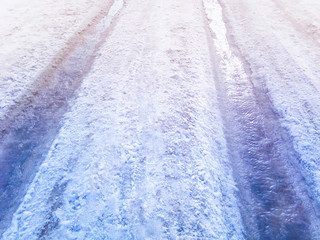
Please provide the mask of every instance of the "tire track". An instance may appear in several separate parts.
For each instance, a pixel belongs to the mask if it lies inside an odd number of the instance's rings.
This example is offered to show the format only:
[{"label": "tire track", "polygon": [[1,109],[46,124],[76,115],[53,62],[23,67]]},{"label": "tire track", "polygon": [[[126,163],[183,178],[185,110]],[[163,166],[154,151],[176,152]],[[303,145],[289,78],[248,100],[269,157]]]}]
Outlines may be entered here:
[{"label": "tire track", "polygon": [[278,115],[274,112],[272,103],[265,88],[261,83],[263,79],[254,78],[249,64],[239,54],[224,21],[223,10],[219,1],[205,1],[206,12],[209,18],[212,35],[217,54],[214,60],[218,66],[216,83],[220,99],[221,110],[224,118],[230,157],[233,161],[234,173],[240,192],[242,214],[247,232],[247,239],[310,239],[319,234],[315,227],[319,224],[307,192],[307,188],[299,167],[299,154],[294,150],[289,133],[281,126]]},{"label": "tire track", "polygon": [[[59,146],[51,151],[28,190],[27,194],[15,215],[10,228],[4,235],[7,239],[26,238],[34,236],[37,231],[45,238],[58,239],[72,238],[85,239],[195,239],[243,239],[241,219],[234,195],[235,188],[227,158],[227,151],[213,81],[212,65],[207,47],[207,39],[200,1],[182,0],[158,2],[135,0],[130,1],[122,13],[112,35],[100,50],[101,56],[97,58],[95,64],[86,77],[64,125],[56,140]],[[50,194],[51,190],[64,191],[61,198],[64,205],[46,199],[59,198],[60,194]],[[68,159],[77,157],[77,162],[69,174]],[[58,180],[59,174],[66,177],[55,187],[54,179]],[[61,186],[64,181],[68,181],[65,191]],[[85,147],[78,146],[82,141]]]},{"label": "tire track", "polygon": [[[265,90],[273,104],[274,109],[282,126],[289,133],[292,144],[299,155],[299,167],[306,182],[308,193],[315,209],[318,218],[319,218],[320,208],[319,196],[320,196],[318,175],[320,171],[319,165],[320,139],[319,131],[320,101],[318,91],[305,68],[296,63],[297,58],[291,54],[288,44],[291,40],[284,41],[286,34],[276,34],[272,29],[264,27],[263,32],[260,27],[266,18],[264,11],[269,16],[273,9],[267,0],[264,4],[265,10],[255,14],[254,10],[256,5],[254,1],[249,1],[249,3],[238,5],[237,3],[229,4],[224,4],[224,10],[228,19],[227,23],[231,30],[234,37],[232,42],[236,43],[242,56],[248,60],[247,64],[252,70],[252,75],[259,84],[260,88]],[[309,54],[300,60],[306,60],[312,65],[316,65],[310,68],[313,73],[317,72],[318,68],[316,64],[316,60],[309,59]],[[277,21],[278,16],[274,15],[272,18],[274,26]],[[315,47],[309,46],[308,51],[317,51]],[[279,28],[287,30],[280,23]],[[305,48],[300,45],[297,49],[301,50]],[[293,49],[295,45],[291,45]]]},{"label": "tire track", "polygon": [[1,166],[0,181],[0,234],[2,234],[7,224],[10,220],[24,193],[27,186],[33,178],[38,168],[45,156],[50,146],[61,126],[61,120],[64,114],[68,109],[68,104],[81,84],[82,80],[91,67],[94,61],[96,53],[112,29],[115,23],[115,17],[123,6],[123,1],[109,1],[106,5],[87,25],[83,30],[76,33],[68,42],[65,48],[61,50],[53,60],[49,67],[35,80],[35,86],[33,91],[21,99],[16,105],[11,107],[9,115],[5,120],[1,122],[0,151],[0,162]]},{"label": "tire track", "polygon": [[289,21],[292,26],[296,31],[301,33],[308,39],[312,40],[313,44],[314,44],[318,47],[320,47],[320,29],[315,25],[311,23],[308,25],[304,25],[301,23],[299,21],[296,17],[291,15],[286,9],[286,8],[282,2],[275,0],[270,1],[273,2],[276,7],[282,12],[285,17],[287,21]]}]

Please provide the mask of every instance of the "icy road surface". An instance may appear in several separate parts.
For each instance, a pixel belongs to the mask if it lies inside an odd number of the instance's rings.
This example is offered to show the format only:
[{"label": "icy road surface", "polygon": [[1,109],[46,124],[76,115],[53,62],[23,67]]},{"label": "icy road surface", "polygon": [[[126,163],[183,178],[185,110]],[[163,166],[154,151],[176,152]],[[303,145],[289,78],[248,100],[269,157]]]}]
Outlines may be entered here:
[{"label": "icy road surface", "polygon": [[0,4],[0,236],[2,240],[32,239],[173,239],[269,240],[320,239],[320,3],[314,0],[229,0],[76,0],[3,0]]}]

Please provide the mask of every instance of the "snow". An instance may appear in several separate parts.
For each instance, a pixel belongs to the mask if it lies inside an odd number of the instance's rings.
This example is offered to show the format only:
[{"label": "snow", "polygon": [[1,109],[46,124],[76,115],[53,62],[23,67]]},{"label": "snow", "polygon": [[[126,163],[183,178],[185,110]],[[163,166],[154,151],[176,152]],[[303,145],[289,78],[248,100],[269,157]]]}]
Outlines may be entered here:
[{"label": "snow", "polygon": [[3,235],[5,239],[19,239],[43,237],[47,239],[160,239],[164,238],[187,239],[198,238],[243,239],[243,232],[240,214],[236,197],[237,191],[232,176],[214,84],[214,78],[208,45],[201,3],[189,0],[172,2],[130,1],[122,11],[111,34],[101,47],[91,70],[84,79],[70,110],[64,117],[64,124],[16,213],[9,228]]},{"label": "snow", "polygon": [[[71,90],[67,99],[69,108],[62,118],[56,119],[61,126],[32,181],[26,188],[26,192],[2,236],[4,240],[27,239],[252,239],[266,236],[262,229],[250,230],[260,223],[259,212],[277,220],[266,223],[271,232],[279,226],[298,226],[307,234],[300,239],[319,238],[320,190],[320,100],[319,65],[320,3],[312,0],[262,0],[258,1],[182,0],[162,1],[140,0],[117,0],[113,1],[91,0],[3,0],[0,5],[0,121],[5,122],[16,114],[25,101],[47,85],[45,81],[61,81],[59,73],[72,74],[82,80],[80,87]],[[270,185],[270,189],[280,189],[283,183],[284,195],[272,200],[273,204],[285,204],[266,212],[262,202],[264,197],[280,192],[262,193],[259,201],[253,187],[258,183]],[[245,162],[247,154],[257,156],[250,165]],[[259,160],[263,160],[267,170],[260,175]],[[52,77],[45,80],[46,72],[57,68]],[[300,231],[292,228],[288,232],[287,238]],[[50,95],[43,100],[50,102]]]},{"label": "snow", "polygon": [[60,0],[56,1],[48,0],[15,0],[9,1],[5,0],[1,2],[0,27],[0,100],[0,120],[6,119],[8,113],[14,104],[19,103],[32,94],[37,85],[41,85],[43,79],[37,79],[41,74],[57,62],[61,56],[72,48],[73,41],[79,33],[88,27],[99,13],[104,12],[106,7],[108,7],[108,2],[97,0]]},{"label": "snow", "polygon": [[[227,130],[227,137],[234,164],[234,173],[240,190],[242,201],[242,214],[245,219],[246,228],[252,239],[263,238],[272,238],[277,239],[297,235],[297,232],[291,231],[282,226],[298,223],[308,228],[310,223],[303,220],[304,211],[308,212],[311,222],[315,225],[310,227],[310,233],[304,232],[305,239],[317,239],[319,226],[316,213],[311,209],[318,204],[304,195],[307,190],[305,185],[313,189],[316,179],[305,182],[303,178],[311,179],[317,169],[307,172],[301,171],[300,157],[303,153],[310,160],[311,154],[298,150],[292,141],[293,135],[300,141],[305,141],[299,132],[286,134],[287,128],[283,120],[278,114],[285,109],[284,103],[293,106],[304,101],[305,93],[301,91],[299,95],[295,93],[296,89],[301,87],[300,81],[291,82],[291,78],[300,78],[302,71],[309,77],[303,90],[311,90],[308,94],[308,99],[316,105],[320,101],[315,99],[318,86],[318,68],[316,59],[320,56],[313,40],[308,38],[305,33],[297,31],[286,19],[273,2],[267,1],[256,2],[252,1],[247,1],[241,4],[235,1],[228,2],[216,1],[204,1],[213,39],[216,55],[217,69],[217,85],[219,89],[219,97],[223,102],[222,112]],[[278,195],[282,193],[277,191],[280,181],[285,182],[286,186],[294,185],[294,190],[287,187],[286,194],[291,196],[295,203],[291,205],[287,202],[282,205],[281,201],[269,196],[273,194]],[[299,117],[299,111],[290,116],[291,123],[308,125],[304,119]],[[299,65],[300,70],[286,66],[283,69],[283,62],[290,62]],[[256,196],[254,190],[247,190],[248,185],[252,187],[256,185],[260,187]],[[270,203],[274,206],[272,211],[263,207]],[[312,50],[312,54],[303,57],[303,52]],[[273,220],[278,221],[283,225],[272,225]],[[267,227],[263,229],[265,219],[268,219]],[[291,102],[292,98],[289,94],[294,94],[295,103]],[[297,210],[291,211],[298,208],[302,216],[297,215]],[[292,84],[289,93],[287,84]],[[304,210],[298,207],[305,204]],[[274,214],[279,210],[283,214]],[[290,217],[290,221],[284,217],[285,215]],[[276,174],[277,178],[273,179],[272,175]],[[247,156],[249,164],[245,163]],[[314,144],[313,139],[309,143]],[[316,191],[312,190],[310,195]]]},{"label": "snow", "polygon": [[[225,3],[226,13],[230,22],[234,38],[241,52],[250,65],[253,76],[261,81],[274,105],[274,109],[280,117],[283,127],[287,129],[292,137],[294,147],[300,157],[301,169],[310,189],[309,194],[314,198],[317,214],[319,214],[320,185],[319,178],[319,156],[320,151],[319,124],[320,115],[319,74],[319,67],[316,59],[320,59],[319,41],[310,40],[310,36],[303,31],[298,31],[292,27],[293,22],[283,15],[281,11],[289,12],[303,28],[312,22],[316,23],[315,27],[318,32],[319,21],[318,16],[314,13],[320,11],[319,4],[313,1],[301,1],[300,5],[292,4],[287,1],[262,1],[258,2],[252,1],[247,1],[239,7],[235,2]],[[285,10],[274,9],[280,4],[286,6]],[[305,11],[310,12],[310,15],[304,15]]]}]

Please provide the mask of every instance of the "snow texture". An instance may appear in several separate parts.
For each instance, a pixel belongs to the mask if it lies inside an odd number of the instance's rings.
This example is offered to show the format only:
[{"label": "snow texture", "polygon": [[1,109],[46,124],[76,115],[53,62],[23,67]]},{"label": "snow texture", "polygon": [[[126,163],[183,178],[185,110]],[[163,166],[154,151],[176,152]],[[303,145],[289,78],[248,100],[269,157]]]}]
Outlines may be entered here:
[{"label": "snow texture", "polygon": [[[0,4],[0,115],[1,131],[0,164],[29,166],[15,159],[3,159],[13,137],[16,126],[30,120],[26,126],[34,126],[33,118],[28,115],[43,111],[44,127],[55,121],[52,140],[48,140],[49,150],[43,149],[38,167],[29,169],[32,180],[18,187],[26,189],[13,215],[7,216],[1,240],[30,239],[209,239],[229,240],[254,239],[281,239],[319,239],[320,193],[320,70],[318,62],[320,58],[320,3],[312,0],[248,0],[244,1],[196,0],[111,0],[107,1],[97,0],[3,0]],[[56,103],[46,89],[61,94],[65,112],[50,115],[51,108],[41,109]],[[270,203],[281,205],[280,209],[260,202],[276,194]],[[245,158],[250,155],[258,156],[251,163]],[[265,183],[269,183],[267,191],[261,190]],[[60,83],[65,80],[65,85],[59,90]],[[78,80],[77,85],[73,86],[72,80]],[[38,104],[42,99],[46,104]]]},{"label": "snow texture", "polygon": [[206,25],[201,2],[188,0],[168,2],[129,1],[117,19],[116,26],[97,54],[94,64],[77,93],[71,109],[64,117],[64,124],[16,213],[9,228],[3,235],[5,239],[167,239],[243,239],[243,230],[236,195],[237,191],[232,176],[214,84],[214,76],[208,48]]},{"label": "snow texture", "polygon": [[56,1],[48,0],[5,0],[1,1],[0,18],[0,100],[0,120],[6,119],[10,111],[14,105],[23,101],[27,98],[43,83],[38,79],[41,74],[47,67],[59,62],[64,55],[77,42],[77,38],[81,33],[97,16],[105,11],[109,1],[93,0],[60,0]]}]

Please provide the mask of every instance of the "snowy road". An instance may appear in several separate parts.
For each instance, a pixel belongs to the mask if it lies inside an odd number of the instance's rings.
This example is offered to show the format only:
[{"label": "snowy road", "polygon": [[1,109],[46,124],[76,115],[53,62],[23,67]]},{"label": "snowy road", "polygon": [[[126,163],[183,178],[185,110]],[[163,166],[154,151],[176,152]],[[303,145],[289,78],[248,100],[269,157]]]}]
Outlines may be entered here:
[{"label": "snowy road", "polygon": [[[2,18],[11,24],[1,24],[0,113],[0,233],[1,239],[233,239],[320,239],[320,68],[317,60],[320,59],[320,4],[310,0],[297,1],[279,0],[244,1],[190,0],[153,1],[149,0],[103,0],[57,2],[32,0],[28,8],[23,4],[25,0],[3,2]],[[27,12],[34,6],[38,14]]]}]

